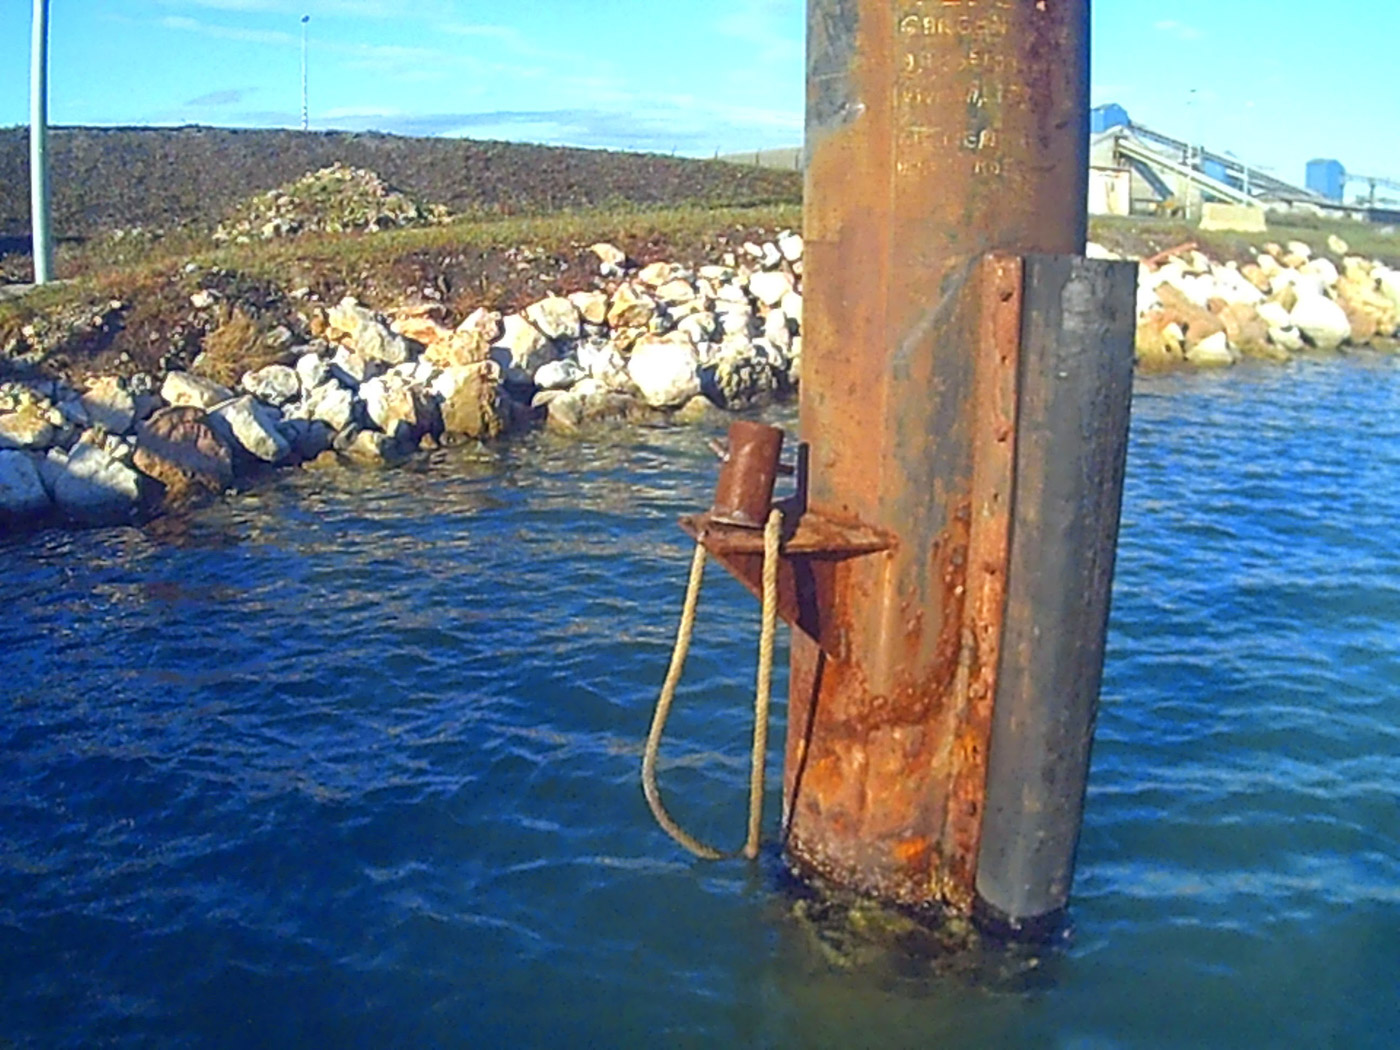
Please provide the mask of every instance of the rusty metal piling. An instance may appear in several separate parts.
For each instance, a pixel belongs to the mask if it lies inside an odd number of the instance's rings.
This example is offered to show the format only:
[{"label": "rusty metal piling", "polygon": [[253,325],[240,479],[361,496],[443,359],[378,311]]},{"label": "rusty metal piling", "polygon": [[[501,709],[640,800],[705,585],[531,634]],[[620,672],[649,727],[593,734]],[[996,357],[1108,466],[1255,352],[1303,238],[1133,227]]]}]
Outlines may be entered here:
[{"label": "rusty metal piling", "polygon": [[[785,774],[784,847],[793,868],[899,904],[973,912],[1013,933],[1052,926],[1068,900],[1097,700],[1120,503],[1132,367],[1134,266],[1086,260],[1089,0],[809,0],[809,63],[800,506],[790,507],[779,588],[781,614],[794,627]],[[738,577],[757,591],[757,540],[750,532],[701,515],[685,524]]]}]

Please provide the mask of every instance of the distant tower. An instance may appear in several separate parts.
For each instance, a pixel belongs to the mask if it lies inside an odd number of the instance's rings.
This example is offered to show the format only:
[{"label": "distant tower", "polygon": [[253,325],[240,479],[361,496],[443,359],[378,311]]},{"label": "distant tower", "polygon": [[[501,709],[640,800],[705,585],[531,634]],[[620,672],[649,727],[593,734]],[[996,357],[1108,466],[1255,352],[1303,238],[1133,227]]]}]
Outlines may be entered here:
[{"label": "distant tower", "polygon": [[302,118],[301,125],[303,132],[309,131],[308,62],[308,40],[310,15],[304,15],[301,20],[302,26],[302,44],[301,67],[302,91]]},{"label": "distant tower", "polygon": [[1306,174],[1306,188],[1335,201],[1342,201],[1347,175],[1345,167],[1338,161],[1333,159],[1316,159],[1307,163]]}]

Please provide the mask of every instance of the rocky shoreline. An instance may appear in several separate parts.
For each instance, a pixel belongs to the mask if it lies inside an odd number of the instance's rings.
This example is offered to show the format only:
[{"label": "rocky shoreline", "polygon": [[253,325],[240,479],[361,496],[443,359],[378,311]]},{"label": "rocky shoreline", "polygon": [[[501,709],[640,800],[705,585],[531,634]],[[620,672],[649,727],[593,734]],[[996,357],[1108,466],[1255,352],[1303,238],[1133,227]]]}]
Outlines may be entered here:
[{"label": "rocky shoreline", "polygon": [[1334,352],[1348,346],[1394,350],[1400,331],[1400,272],[1379,261],[1352,255],[1348,243],[1334,235],[1327,237],[1325,253],[1301,241],[1265,244],[1250,264],[1218,263],[1189,245],[1142,262],[1139,279],[1137,345],[1138,367],[1148,370],[1231,367],[1247,357],[1284,362],[1308,351]]},{"label": "rocky shoreline", "polygon": [[[442,303],[426,302],[376,313],[349,297],[328,308],[307,301],[303,314],[308,340],[301,342],[284,326],[267,335],[262,350],[275,361],[244,372],[235,387],[218,383],[207,374],[218,349],[209,345],[187,370],[90,377],[80,389],[61,379],[22,379],[0,384],[0,527],[17,530],[59,521],[98,524],[131,521],[199,496],[219,493],[271,468],[341,463],[394,464],[427,447],[494,439],[533,425],[572,432],[591,423],[697,419],[717,409],[737,410],[783,397],[795,388],[800,375],[802,238],[788,231],[771,241],[751,243],[693,271],[665,261],[637,267],[615,245],[593,245],[601,288],[547,296],[512,314],[479,308],[451,328]],[[190,297],[194,309],[213,309],[221,293],[209,287]]]},{"label": "rocky shoreline", "polygon": [[[549,295],[512,314],[481,307],[457,321],[441,302],[426,301],[377,312],[348,297],[330,307],[300,295],[301,339],[285,325],[258,337],[258,365],[227,386],[210,377],[228,369],[212,336],[189,366],[159,374],[96,375],[77,385],[60,378],[25,378],[0,384],[0,530],[15,531],[57,522],[101,524],[137,520],[197,497],[215,495],[275,468],[395,464],[419,451],[467,441],[489,441],[536,425],[571,433],[592,424],[696,420],[790,396],[801,380],[803,243],[799,234],[787,232],[725,252],[715,263],[690,269],[669,261],[638,265],[611,243],[591,246],[597,269],[587,290]],[[1145,370],[1228,367],[1248,357],[1284,362],[1301,353],[1364,345],[1390,349],[1400,329],[1400,271],[1351,255],[1334,235],[1323,254],[1300,242],[1264,246],[1251,264],[1218,263],[1188,245],[1142,262],[1138,298],[1137,362]],[[195,310],[238,307],[214,286],[190,296]]]}]

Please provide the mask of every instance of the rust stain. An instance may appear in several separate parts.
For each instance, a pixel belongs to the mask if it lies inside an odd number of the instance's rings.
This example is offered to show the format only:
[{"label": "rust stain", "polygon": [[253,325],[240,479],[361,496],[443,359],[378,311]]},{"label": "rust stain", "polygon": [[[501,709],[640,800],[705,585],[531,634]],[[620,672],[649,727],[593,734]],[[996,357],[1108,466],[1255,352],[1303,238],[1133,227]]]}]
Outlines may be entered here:
[{"label": "rust stain", "polygon": [[816,519],[888,535],[888,546],[831,560],[792,558],[794,617],[813,638],[793,643],[785,799],[788,855],[794,866],[888,899],[921,906],[940,901],[966,906],[973,890],[1005,602],[1015,448],[1022,253],[1083,252],[1088,0],[985,4],[939,0],[808,0],[816,54],[809,100],[804,355],[800,437],[810,446],[809,508]]}]

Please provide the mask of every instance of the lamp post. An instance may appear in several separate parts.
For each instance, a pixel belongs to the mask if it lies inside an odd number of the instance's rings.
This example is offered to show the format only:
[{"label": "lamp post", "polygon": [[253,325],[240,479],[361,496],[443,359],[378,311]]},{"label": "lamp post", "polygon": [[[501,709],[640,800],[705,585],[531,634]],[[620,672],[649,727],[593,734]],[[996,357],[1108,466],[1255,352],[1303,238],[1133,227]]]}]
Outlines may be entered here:
[{"label": "lamp post", "polygon": [[47,96],[48,0],[34,0],[32,23],[30,148],[32,241],[35,284],[46,284],[52,279],[52,246],[50,238],[49,196],[47,162]]},{"label": "lamp post", "polygon": [[301,84],[302,88],[302,116],[301,127],[303,132],[309,131],[309,97],[308,90],[309,86],[308,71],[308,40],[310,15],[304,15],[301,20],[302,26]]}]

